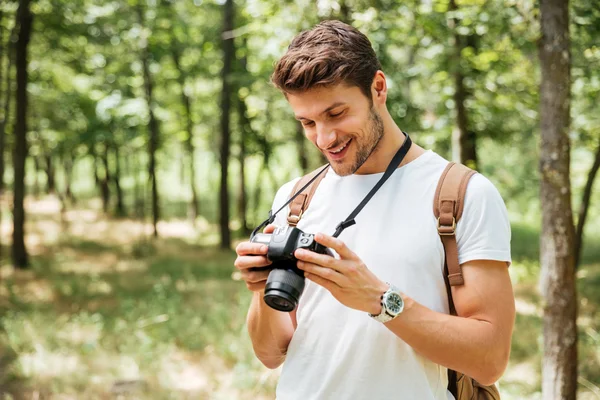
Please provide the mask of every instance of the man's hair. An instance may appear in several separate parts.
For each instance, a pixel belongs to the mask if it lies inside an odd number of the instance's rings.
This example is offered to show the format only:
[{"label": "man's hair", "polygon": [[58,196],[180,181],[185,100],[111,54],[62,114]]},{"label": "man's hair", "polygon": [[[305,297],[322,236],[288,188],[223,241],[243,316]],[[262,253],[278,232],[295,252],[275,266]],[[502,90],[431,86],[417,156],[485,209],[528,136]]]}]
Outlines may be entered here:
[{"label": "man's hair", "polygon": [[357,86],[370,101],[372,98],[370,89],[376,72],[382,69],[368,38],[355,28],[342,22],[333,20],[321,22],[310,30],[301,32],[291,42],[285,55],[277,62],[271,80],[276,87],[285,93],[301,92],[314,88],[334,86],[341,83]]}]

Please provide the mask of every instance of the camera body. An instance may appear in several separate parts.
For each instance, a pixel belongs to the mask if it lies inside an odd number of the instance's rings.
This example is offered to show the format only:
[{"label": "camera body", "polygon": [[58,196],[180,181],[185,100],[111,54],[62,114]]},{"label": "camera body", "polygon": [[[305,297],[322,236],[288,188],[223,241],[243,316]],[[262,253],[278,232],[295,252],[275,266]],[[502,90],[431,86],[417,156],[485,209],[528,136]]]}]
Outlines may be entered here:
[{"label": "camera body", "polygon": [[328,248],[316,242],[313,234],[306,233],[296,227],[286,226],[277,228],[272,234],[258,233],[253,236],[250,241],[254,243],[262,243],[268,246],[267,258],[273,263],[267,268],[272,268],[267,280],[264,296],[265,303],[276,310],[289,312],[295,309],[305,286],[305,280],[303,271],[297,268],[294,253],[297,249],[304,249],[318,253],[333,256],[333,252]]}]

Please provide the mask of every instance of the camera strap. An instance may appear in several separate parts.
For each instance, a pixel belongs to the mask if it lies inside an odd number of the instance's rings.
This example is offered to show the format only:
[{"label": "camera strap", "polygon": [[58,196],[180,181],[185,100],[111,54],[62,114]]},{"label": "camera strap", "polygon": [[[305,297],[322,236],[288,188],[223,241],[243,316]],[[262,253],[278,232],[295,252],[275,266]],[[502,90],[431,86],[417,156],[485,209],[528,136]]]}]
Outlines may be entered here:
[{"label": "camera strap", "polygon": [[383,175],[380,179],[360,203],[344,221],[340,222],[336,228],[336,232],[332,236],[337,238],[345,229],[355,224],[356,223],[354,219],[358,214],[393,173],[398,167],[408,152],[412,144],[412,142],[408,134],[405,133],[405,140],[400,148],[394,156]]},{"label": "camera strap", "polygon": [[[333,237],[337,237],[342,233],[344,229],[348,228],[356,223],[354,219],[375,194],[398,167],[405,157],[411,147],[412,142],[408,134],[405,133],[405,140],[400,148],[394,156],[383,175],[371,190],[349,216],[337,226]],[[275,212],[269,211],[269,217],[254,229],[250,237],[252,238],[258,232],[269,224],[273,223],[277,214],[286,207],[297,197],[302,193],[329,168],[330,164],[327,164],[293,195],[288,200],[288,201]]]},{"label": "camera strap", "polygon": [[319,176],[329,168],[330,164],[326,164],[320,171],[292,196],[291,196],[289,200],[275,212],[273,214],[272,210],[269,210],[269,217],[253,230],[250,237],[252,238],[257,232],[265,227],[269,224],[273,223],[277,214],[286,207],[307,188],[316,180],[317,180]]}]

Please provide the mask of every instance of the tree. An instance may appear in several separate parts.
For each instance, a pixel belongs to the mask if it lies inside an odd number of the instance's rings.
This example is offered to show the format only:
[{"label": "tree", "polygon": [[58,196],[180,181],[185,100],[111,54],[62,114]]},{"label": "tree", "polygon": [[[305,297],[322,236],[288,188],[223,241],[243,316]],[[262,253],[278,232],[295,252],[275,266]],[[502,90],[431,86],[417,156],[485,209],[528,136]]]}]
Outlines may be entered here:
[{"label": "tree", "polygon": [[2,118],[0,121],[0,194],[2,194],[4,190],[5,161],[6,133],[6,126],[8,125],[12,90],[11,89],[11,72],[14,56],[14,47],[12,44],[12,38],[16,33],[14,28],[9,36],[5,47],[3,34],[4,30],[2,24],[4,17],[4,10],[0,9],[0,82],[0,88],[2,83],[2,62],[5,55],[7,59],[7,66],[5,72],[5,94],[3,100],[3,113]]},{"label": "tree", "polygon": [[[195,155],[194,136],[193,132],[194,124],[192,118],[192,100],[189,91],[188,73],[182,65],[181,61],[184,44],[178,38],[174,22],[170,27],[171,47],[170,45],[172,59],[178,74],[177,80],[181,91],[181,101],[183,105],[186,137],[184,146],[188,156],[190,179],[190,186],[192,197],[190,201],[189,209],[192,220],[195,220],[200,215],[199,198],[196,186]],[[174,21],[179,19],[176,12],[172,11],[171,15]],[[189,37],[189,32],[184,25],[184,37]]]},{"label": "tree", "polygon": [[458,7],[455,0],[450,0],[449,5],[449,12],[453,14],[451,20],[451,29],[453,30],[454,46],[450,67],[454,80],[454,105],[456,112],[456,126],[453,132],[453,150],[457,155],[456,160],[474,169],[477,169],[476,134],[473,130],[469,129],[469,124],[468,111],[466,106],[466,102],[469,97],[469,93],[465,84],[465,75],[463,65],[461,65],[463,51],[467,46],[467,37],[460,35],[458,31],[459,25],[459,21],[456,16],[458,12]]},{"label": "tree", "polygon": [[17,22],[19,26],[19,32],[15,50],[16,80],[17,85],[16,94],[16,116],[14,129],[15,141],[13,160],[14,175],[13,218],[13,234],[12,255],[14,267],[23,268],[28,268],[28,257],[24,240],[25,234],[24,230],[25,218],[24,201],[25,189],[25,161],[27,157],[27,104],[28,96],[27,92],[28,76],[27,68],[28,64],[27,55],[28,45],[31,37],[32,23],[33,17],[30,10],[30,0],[20,0],[17,12]]},{"label": "tree", "polygon": [[592,190],[595,178],[600,168],[600,139],[598,141],[593,163],[589,171],[582,197],[581,203],[579,209],[577,223],[575,231],[575,243],[574,247],[575,257],[575,267],[577,268],[580,263],[581,255],[583,244],[584,229],[592,195]]},{"label": "tree", "polygon": [[[156,238],[158,235],[157,225],[159,218],[159,210],[158,185],[156,177],[156,152],[158,147],[159,135],[159,130],[158,121],[155,115],[154,106],[153,88],[154,86],[149,67],[149,60],[148,37],[144,35],[142,38],[140,59],[141,59],[144,83],[145,95],[148,108],[149,117],[148,128],[149,132],[148,151],[149,161],[148,172],[151,185],[153,228],[153,234]],[[144,31],[146,27],[143,7],[138,3],[136,10],[138,15],[139,23]]]},{"label": "tree", "polygon": [[231,244],[231,234],[229,226],[229,207],[230,201],[228,187],[228,172],[230,149],[230,142],[231,138],[230,127],[231,93],[231,74],[232,66],[235,55],[234,38],[233,34],[234,8],[233,0],[226,0],[224,7],[224,18],[222,39],[223,61],[223,67],[221,73],[222,82],[221,101],[221,125],[220,162],[221,167],[220,190],[220,232],[221,236],[220,247],[226,249],[230,248]]},{"label": "tree", "polygon": [[541,0],[541,38],[539,52],[541,67],[541,143],[540,166],[541,183],[540,194],[542,213],[541,254],[541,287],[545,301],[544,310],[544,345],[542,395],[544,399],[575,399],[577,383],[577,299],[575,283],[575,263],[574,240],[575,236],[571,203],[570,166],[570,142],[568,134],[570,123],[570,48],[568,0]]}]

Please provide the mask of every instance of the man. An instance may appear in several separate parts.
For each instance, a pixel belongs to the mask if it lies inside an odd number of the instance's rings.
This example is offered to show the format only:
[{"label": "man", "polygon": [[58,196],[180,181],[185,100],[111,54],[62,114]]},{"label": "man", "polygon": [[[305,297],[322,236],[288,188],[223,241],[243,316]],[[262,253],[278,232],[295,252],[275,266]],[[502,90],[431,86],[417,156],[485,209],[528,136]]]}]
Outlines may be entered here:
[{"label": "man", "polygon": [[[468,184],[463,215],[456,228],[459,257],[465,284],[451,289],[458,316],[450,316],[444,277],[444,250],[437,232],[432,203],[437,183],[448,162],[436,154],[413,144],[400,165],[356,218],[356,224],[335,238],[328,235],[345,219],[378,181],[405,139],[405,135],[392,119],[386,107],[387,89],[385,76],[368,39],[356,29],[337,21],[326,21],[294,38],[286,53],[276,65],[272,81],[284,94],[299,121],[303,124],[307,138],[326,156],[331,166],[315,193],[310,206],[297,227],[308,233],[317,233],[315,240],[337,252],[336,258],[307,251],[296,250],[299,268],[306,272],[307,285],[296,310],[288,314],[268,308],[262,298],[268,272],[250,269],[269,265],[264,244],[245,242],[238,245],[235,265],[254,294],[248,315],[248,328],[256,356],[269,368],[283,367],[277,390],[277,399],[447,399],[453,397],[447,390],[447,367],[462,372],[483,384],[492,384],[501,376],[508,362],[514,317],[514,299],[507,267],[510,262],[510,228],[504,203],[495,187],[482,175],[475,175]],[[379,322],[382,310],[382,296],[396,291],[404,303],[403,310],[386,322]],[[277,193],[273,209],[278,209],[288,199],[295,180],[284,185]],[[286,210],[277,215],[275,225],[286,225]]]}]

